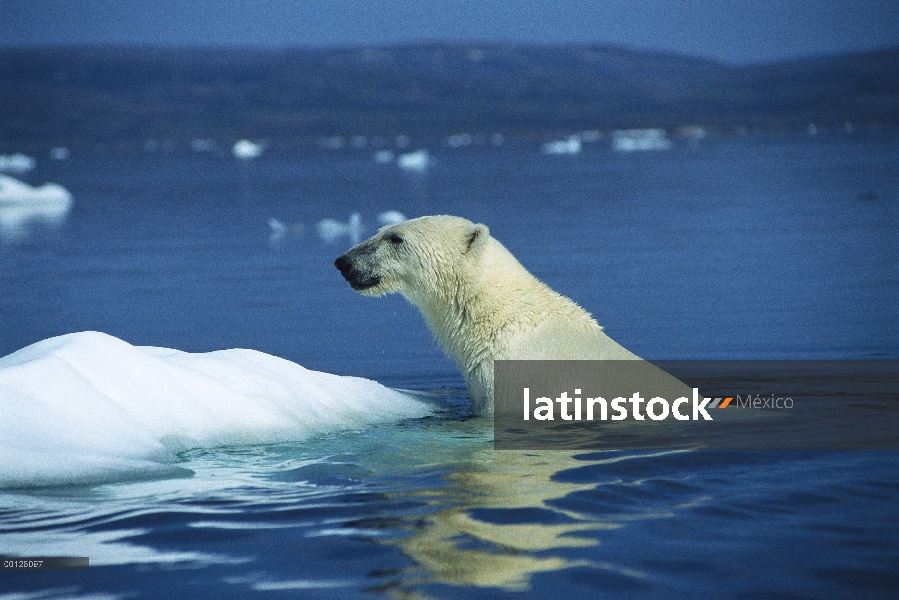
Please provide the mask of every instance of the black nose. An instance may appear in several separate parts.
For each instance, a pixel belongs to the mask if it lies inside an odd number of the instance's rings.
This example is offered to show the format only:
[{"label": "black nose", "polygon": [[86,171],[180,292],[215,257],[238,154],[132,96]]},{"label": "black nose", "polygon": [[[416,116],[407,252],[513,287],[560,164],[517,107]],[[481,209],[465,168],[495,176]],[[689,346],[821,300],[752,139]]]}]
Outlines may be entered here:
[{"label": "black nose", "polygon": [[344,275],[351,270],[352,266],[350,262],[345,256],[341,256],[336,259],[334,264],[337,269]]}]

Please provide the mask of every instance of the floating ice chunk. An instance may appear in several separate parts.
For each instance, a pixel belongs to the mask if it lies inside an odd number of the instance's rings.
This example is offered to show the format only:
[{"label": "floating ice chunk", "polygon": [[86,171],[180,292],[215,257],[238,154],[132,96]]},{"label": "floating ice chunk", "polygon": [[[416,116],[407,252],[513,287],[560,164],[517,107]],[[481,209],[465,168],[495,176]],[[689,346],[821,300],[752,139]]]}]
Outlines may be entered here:
[{"label": "floating ice chunk", "polygon": [[28,228],[31,223],[38,222],[53,226],[57,226],[63,223],[71,208],[73,196],[64,188],[56,184],[48,184],[38,187],[33,187],[6,175],[0,174],[0,239],[9,242],[19,241],[28,236]]},{"label": "floating ice chunk", "polygon": [[430,157],[427,151],[423,149],[421,149],[414,152],[401,154],[397,160],[398,167],[408,171],[422,171],[426,170],[430,162]]},{"label": "floating ice chunk", "polygon": [[263,148],[262,144],[252,142],[251,140],[242,139],[235,143],[232,148],[232,153],[236,158],[245,160],[257,158],[262,154]]},{"label": "floating ice chunk", "polygon": [[448,136],[444,139],[444,144],[451,148],[457,148],[469,146],[475,141],[472,135],[467,133],[461,133],[459,134],[455,134]]},{"label": "floating ice chunk", "polygon": [[694,141],[698,141],[706,138],[708,134],[706,129],[699,125],[686,125],[688,126],[683,126],[678,129],[678,133],[680,137]]},{"label": "floating ice chunk", "polygon": [[581,138],[577,135],[573,135],[564,140],[558,140],[546,143],[542,147],[542,152],[546,154],[558,155],[569,154],[576,154],[580,153],[582,146]]},{"label": "floating ice chunk", "polygon": [[63,147],[53,147],[50,152],[50,158],[54,160],[67,160],[70,156],[70,152],[67,148]]},{"label": "floating ice chunk", "polygon": [[361,239],[362,232],[361,221],[361,217],[359,213],[352,213],[347,224],[333,219],[323,219],[317,223],[316,228],[319,235],[324,241],[329,243],[334,241],[343,236],[348,236],[353,245],[358,244]]},{"label": "floating ice chunk", "polygon": [[272,217],[268,222],[271,231],[268,239],[273,242],[289,237],[299,238],[304,234],[305,226],[301,223],[285,223]]},{"label": "floating ice chunk", "polygon": [[375,162],[379,164],[387,164],[393,161],[394,157],[394,153],[389,150],[382,150],[375,152],[373,157]]},{"label": "floating ice chunk", "polygon": [[217,148],[215,141],[211,139],[203,138],[198,138],[192,140],[190,144],[191,150],[195,152],[214,152]]},{"label": "floating ice chunk", "polygon": [[332,242],[346,233],[346,225],[334,219],[323,219],[316,224],[316,229],[320,237],[326,242]]},{"label": "floating ice chunk", "polygon": [[21,153],[16,153],[11,155],[0,155],[0,171],[21,174],[27,173],[35,168],[36,162],[34,158]]},{"label": "floating ice chunk", "polygon": [[337,150],[342,149],[345,145],[345,139],[341,136],[331,136],[329,137],[323,137],[318,140],[318,144],[320,148],[328,150]]},{"label": "floating ice chunk", "polygon": [[666,137],[666,132],[662,129],[633,129],[631,130],[617,130],[612,132],[612,142],[614,150],[621,152],[626,152],[660,150],[668,150],[672,145],[671,141]]},{"label": "floating ice chunk", "polygon": [[81,332],[44,340],[0,359],[0,487],[64,485],[183,474],[177,453],[191,448],[297,441],[325,433],[429,414],[431,408],[423,402],[369,380],[307,370],[295,363],[253,350],[237,349],[198,354],[163,348],[133,346],[114,337],[98,332]]},{"label": "floating ice chunk", "polygon": [[383,225],[389,225],[399,223],[407,220],[407,218],[402,212],[391,210],[380,213],[377,218],[379,223]]},{"label": "floating ice chunk", "polygon": [[71,203],[39,203],[32,205],[8,205],[0,204],[0,239],[6,242],[18,242],[28,237],[31,224],[41,224],[51,227],[57,227],[63,224],[71,208]]},{"label": "floating ice chunk", "polygon": [[71,194],[63,187],[57,184],[48,183],[38,187],[33,187],[12,177],[0,174],[0,205],[34,205],[38,204],[69,205],[72,200]]},{"label": "floating ice chunk", "polygon": [[271,230],[271,238],[281,238],[286,235],[287,227],[284,223],[274,218],[270,218],[268,222]]},{"label": "floating ice chunk", "polygon": [[27,237],[31,223],[43,223],[50,226],[58,226],[63,223],[71,208],[73,196],[61,185],[49,183],[36,188],[9,176],[0,174],[0,239],[6,242],[17,242]]}]

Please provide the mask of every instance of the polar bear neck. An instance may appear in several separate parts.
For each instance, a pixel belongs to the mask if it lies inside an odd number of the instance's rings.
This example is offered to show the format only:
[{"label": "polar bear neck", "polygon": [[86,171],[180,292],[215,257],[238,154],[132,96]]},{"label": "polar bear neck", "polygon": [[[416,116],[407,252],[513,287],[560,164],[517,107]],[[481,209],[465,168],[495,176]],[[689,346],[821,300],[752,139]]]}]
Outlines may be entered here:
[{"label": "polar bear neck", "polygon": [[509,355],[510,342],[563,312],[570,323],[578,323],[586,329],[601,329],[589,315],[569,299],[556,293],[529,273],[502,244],[491,238],[477,257],[463,260],[449,268],[440,269],[440,279],[405,295],[408,300],[418,307],[439,344],[468,379],[473,369],[489,366],[492,375],[492,361],[498,358],[517,358]]}]

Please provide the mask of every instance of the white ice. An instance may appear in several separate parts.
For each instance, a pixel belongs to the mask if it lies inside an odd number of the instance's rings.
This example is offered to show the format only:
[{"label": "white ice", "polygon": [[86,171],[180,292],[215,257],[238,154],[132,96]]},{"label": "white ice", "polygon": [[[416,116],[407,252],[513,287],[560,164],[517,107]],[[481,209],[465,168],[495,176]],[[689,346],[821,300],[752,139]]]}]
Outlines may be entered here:
[{"label": "white ice", "polygon": [[581,152],[582,146],[581,138],[577,135],[573,135],[564,140],[558,140],[545,143],[541,149],[544,154],[551,154],[555,155],[568,154],[577,154]]},{"label": "white ice", "polygon": [[48,183],[38,187],[33,187],[12,177],[0,174],[0,240],[16,242],[27,237],[30,225],[37,222],[52,226],[61,225],[65,220],[72,206],[72,196],[69,191],[57,184]]},{"label": "white ice", "polygon": [[407,217],[401,212],[393,210],[389,210],[379,214],[377,218],[378,222],[382,225],[390,225],[406,221]]},{"label": "white ice", "polygon": [[70,192],[58,184],[48,183],[38,187],[31,186],[10,176],[0,174],[0,205],[10,205],[25,206],[42,204],[69,205],[72,199]]},{"label": "white ice", "polygon": [[617,130],[612,132],[612,143],[615,150],[621,152],[650,151],[648,150],[666,150],[672,147],[672,143],[666,136],[665,130],[661,129],[635,129],[631,130]]},{"label": "white ice", "polygon": [[430,161],[429,153],[423,149],[413,152],[401,154],[397,159],[397,165],[402,169],[408,171],[423,171],[428,168]]},{"label": "white ice", "polygon": [[349,221],[345,223],[332,219],[323,219],[316,224],[316,230],[323,241],[330,243],[344,236],[348,236],[352,245],[358,244],[362,237],[361,215],[355,212],[350,215]]},{"label": "white ice", "polygon": [[288,237],[295,238],[301,238],[306,227],[301,223],[285,223],[273,217],[268,220],[270,231],[269,241],[274,243],[282,240]]},{"label": "white ice", "polygon": [[249,140],[243,139],[236,142],[232,147],[232,153],[236,158],[244,160],[258,158],[262,153],[263,149],[263,145],[259,143],[255,143]]},{"label": "white ice", "polygon": [[394,157],[394,153],[389,150],[380,150],[375,152],[373,156],[374,161],[379,164],[388,164],[393,161]]},{"label": "white ice", "polygon": [[182,474],[177,453],[193,448],[300,441],[319,435],[430,414],[432,407],[406,394],[385,387],[374,381],[308,370],[292,362],[253,350],[234,349],[198,354],[163,348],[134,346],[101,332],[80,332],[44,340],[0,359],[0,488],[77,484]]},{"label": "white ice", "polygon": [[0,155],[0,171],[10,172],[20,175],[32,171],[36,166],[36,162],[34,158],[21,153],[17,153],[10,155]]},{"label": "white ice", "polygon": [[50,155],[51,159],[56,160],[67,160],[70,156],[70,152],[67,148],[63,147],[55,147],[50,150]]}]

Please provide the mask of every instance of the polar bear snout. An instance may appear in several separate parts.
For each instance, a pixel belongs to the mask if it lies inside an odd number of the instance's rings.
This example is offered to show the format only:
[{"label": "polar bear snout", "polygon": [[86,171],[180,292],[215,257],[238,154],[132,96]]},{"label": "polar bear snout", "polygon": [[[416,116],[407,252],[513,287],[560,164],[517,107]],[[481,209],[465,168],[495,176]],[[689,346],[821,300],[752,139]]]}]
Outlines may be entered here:
[{"label": "polar bear snout", "polygon": [[335,261],[335,266],[341,273],[344,278],[350,285],[353,290],[358,291],[362,291],[376,286],[381,280],[380,276],[366,271],[358,267],[357,263],[349,253],[338,257]]},{"label": "polar bear snout", "polygon": [[335,266],[341,273],[345,278],[352,269],[352,264],[348,258],[344,255],[339,257],[335,261]]}]

